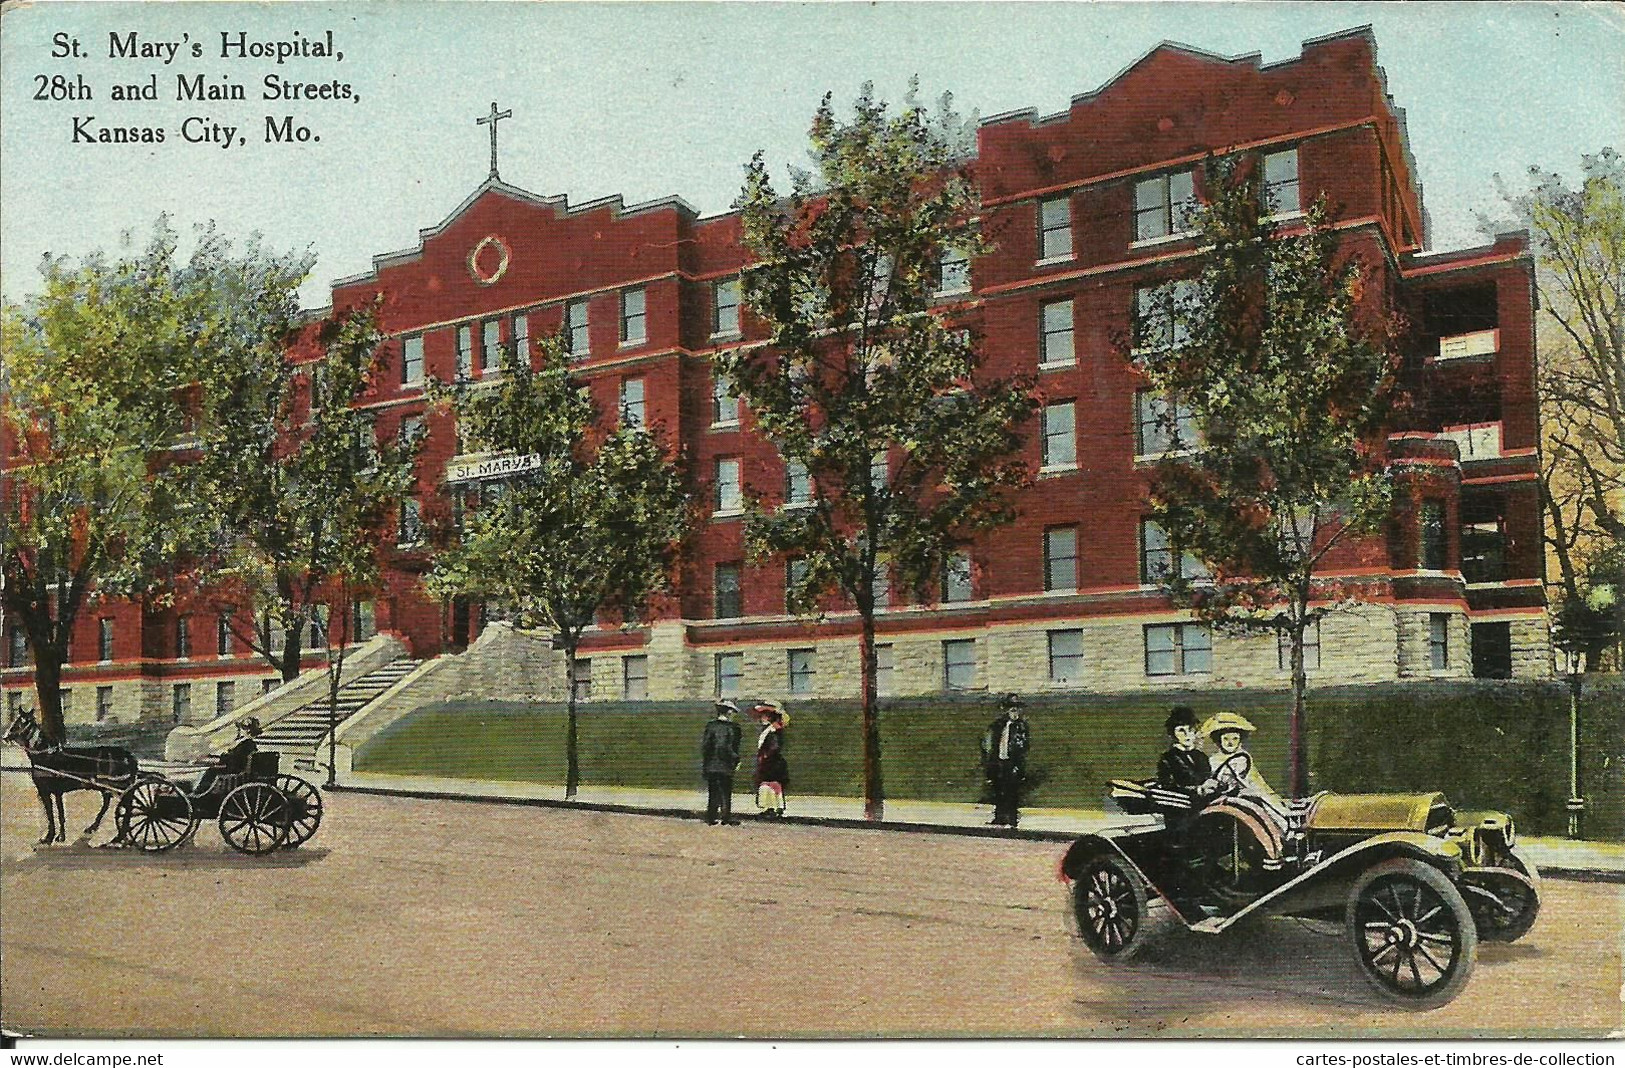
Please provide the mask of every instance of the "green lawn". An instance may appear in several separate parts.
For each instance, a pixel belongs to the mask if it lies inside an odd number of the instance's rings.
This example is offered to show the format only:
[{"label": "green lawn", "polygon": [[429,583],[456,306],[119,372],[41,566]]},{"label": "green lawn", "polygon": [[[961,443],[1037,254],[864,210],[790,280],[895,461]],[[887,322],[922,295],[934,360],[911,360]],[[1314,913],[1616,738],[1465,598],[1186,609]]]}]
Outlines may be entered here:
[{"label": "green lawn", "polygon": [[[1343,791],[1443,790],[1460,807],[1490,807],[1511,810],[1526,833],[1561,834],[1566,820],[1568,721],[1566,690],[1559,684],[1473,682],[1331,688],[1312,692],[1309,735],[1313,787]],[[1031,805],[1096,808],[1109,778],[1150,776],[1165,745],[1160,726],[1170,704],[1183,701],[1203,715],[1223,708],[1243,712],[1260,728],[1251,747],[1269,781],[1285,786],[1287,693],[1239,690],[1222,693],[1073,695],[1029,700],[1033,731]],[[383,732],[357,752],[355,766],[361,771],[562,783],[565,715],[562,706],[459,702],[422,709]],[[881,721],[886,796],[923,800],[974,801],[980,797],[979,738],[996,713],[993,697],[903,699],[884,702]],[[583,783],[651,788],[699,789],[698,739],[710,709],[697,703],[584,704],[579,718]],[[855,701],[792,703],[786,750],[791,770],[791,794],[860,795],[859,712]],[[1590,837],[1625,839],[1625,688],[1617,679],[1590,688],[1585,705],[1585,753]],[[755,726],[744,721],[747,775]]]}]

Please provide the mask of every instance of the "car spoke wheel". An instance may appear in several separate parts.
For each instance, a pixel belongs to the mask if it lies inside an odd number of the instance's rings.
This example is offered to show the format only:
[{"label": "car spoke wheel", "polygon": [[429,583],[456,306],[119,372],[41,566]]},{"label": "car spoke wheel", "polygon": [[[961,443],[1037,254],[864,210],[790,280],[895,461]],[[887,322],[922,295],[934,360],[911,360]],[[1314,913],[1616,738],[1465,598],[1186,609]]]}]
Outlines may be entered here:
[{"label": "car spoke wheel", "polygon": [[121,796],[115,814],[117,840],[145,852],[162,852],[176,847],[189,839],[198,825],[188,796],[168,780],[149,778],[138,782]]},{"label": "car spoke wheel", "polygon": [[1139,953],[1150,940],[1149,903],[1144,881],[1128,864],[1115,856],[1099,856],[1088,862],[1080,872],[1073,886],[1074,908],[1080,936],[1096,956],[1109,961],[1127,960]]},{"label": "car spoke wheel", "polygon": [[285,797],[289,805],[289,818],[288,831],[281,847],[291,849],[300,846],[314,835],[320,824],[323,813],[323,801],[317,788],[307,781],[294,776],[283,775],[276,778],[275,785]]},{"label": "car spoke wheel", "polygon": [[1454,999],[1469,978],[1476,958],[1477,936],[1474,921],[1462,894],[1442,872],[1420,860],[1400,859],[1377,865],[1357,879],[1347,906],[1347,924],[1357,960],[1364,976],[1389,999],[1410,1008],[1433,1009]]},{"label": "car spoke wheel", "polygon": [[291,806],[280,790],[265,782],[250,782],[238,787],[229,793],[221,803],[218,823],[222,837],[234,850],[252,855],[261,855],[272,851],[282,844],[288,832]]}]

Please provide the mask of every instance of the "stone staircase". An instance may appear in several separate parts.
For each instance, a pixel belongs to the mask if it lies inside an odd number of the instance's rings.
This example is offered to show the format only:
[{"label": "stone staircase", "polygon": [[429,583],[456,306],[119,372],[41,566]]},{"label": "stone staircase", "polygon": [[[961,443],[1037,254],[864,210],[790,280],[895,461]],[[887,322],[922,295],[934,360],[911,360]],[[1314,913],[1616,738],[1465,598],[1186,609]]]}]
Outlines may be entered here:
[{"label": "stone staircase", "polygon": [[324,688],[322,697],[297,709],[266,727],[258,742],[259,748],[295,755],[306,756],[325,738],[331,725],[344,722],[419,666],[421,661],[403,658],[393,661],[341,686],[337,695],[336,713],[332,710]]}]

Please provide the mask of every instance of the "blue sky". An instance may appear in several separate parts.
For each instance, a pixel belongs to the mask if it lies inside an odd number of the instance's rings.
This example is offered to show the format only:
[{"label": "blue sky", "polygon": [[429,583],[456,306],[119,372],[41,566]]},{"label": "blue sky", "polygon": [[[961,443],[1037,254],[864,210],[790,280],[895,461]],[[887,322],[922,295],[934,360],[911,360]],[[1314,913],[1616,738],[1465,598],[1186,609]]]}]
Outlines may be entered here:
[{"label": "blue sky", "polygon": [[[515,115],[501,124],[501,177],[533,192],[584,201],[619,194],[631,203],[677,194],[706,214],[727,210],[751,153],[761,148],[778,168],[804,160],[807,120],[825,90],[846,101],[867,78],[884,98],[897,99],[914,73],[928,99],[952,89],[961,110],[987,116],[1028,107],[1049,115],[1096,88],[1166,39],[1229,56],[1258,52],[1266,63],[1294,57],[1304,39],[1371,24],[1391,92],[1406,113],[1438,250],[1479,243],[1475,213],[1498,209],[1494,173],[1517,183],[1531,163],[1577,176],[1580,154],[1625,140],[1625,8],[1583,4],[1151,3],[996,4],[444,3],[45,3],[7,10],[0,39],[0,285],[13,300],[36,287],[38,258],[115,247],[123,231],[145,232],[163,211],[182,228],[212,219],[233,235],[260,231],[274,248],[314,250],[318,264],[302,295],[309,306],[325,305],[330,280],[368,269],[373,255],[411,246],[486,177],[487,131],[473,122],[496,100]],[[344,61],[220,59],[219,35],[245,33],[248,41],[319,39],[330,29]],[[313,83],[348,82],[360,100],[313,101],[298,107],[259,99],[265,74]],[[92,126],[151,125],[167,129],[163,145],[72,144],[72,117],[91,115]],[[157,60],[108,58],[110,32],[202,44],[204,56]],[[177,102],[176,74],[242,83],[247,101]],[[247,143],[227,149],[180,141],[179,129],[189,115],[238,130]],[[292,114],[321,138],[298,145],[264,144],[264,116]],[[40,76],[84,77],[93,100],[35,100]],[[113,82],[144,84],[155,73],[160,100],[110,101]],[[79,37],[85,59],[52,57],[56,33]]]}]

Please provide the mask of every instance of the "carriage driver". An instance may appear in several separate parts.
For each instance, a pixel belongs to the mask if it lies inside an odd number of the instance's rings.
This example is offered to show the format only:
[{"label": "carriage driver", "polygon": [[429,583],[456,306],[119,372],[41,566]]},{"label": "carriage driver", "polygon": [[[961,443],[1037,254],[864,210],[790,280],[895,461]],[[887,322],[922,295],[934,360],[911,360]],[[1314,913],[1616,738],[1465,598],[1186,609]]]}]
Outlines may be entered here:
[{"label": "carriage driver", "polygon": [[252,756],[257,750],[257,738],[263,733],[260,722],[256,717],[249,716],[238,722],[236,741],[230,749],[216,758],[216,763],[204,771],[195,788],[197,794],[205,793],[220,776],[226,774],[242,775],[248,772]]}]

